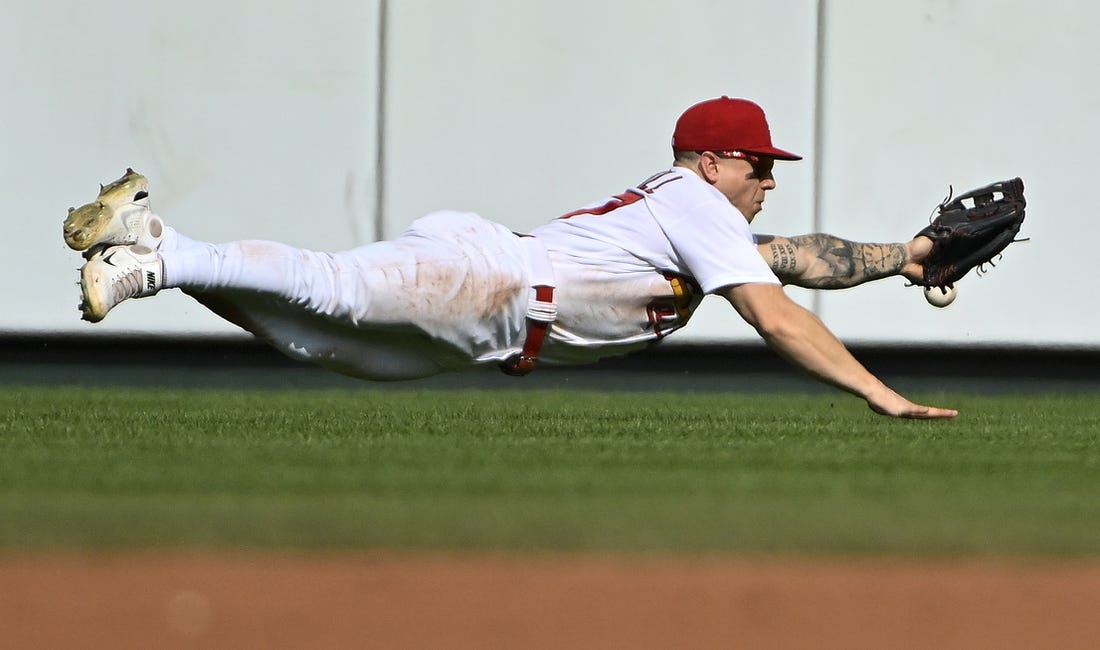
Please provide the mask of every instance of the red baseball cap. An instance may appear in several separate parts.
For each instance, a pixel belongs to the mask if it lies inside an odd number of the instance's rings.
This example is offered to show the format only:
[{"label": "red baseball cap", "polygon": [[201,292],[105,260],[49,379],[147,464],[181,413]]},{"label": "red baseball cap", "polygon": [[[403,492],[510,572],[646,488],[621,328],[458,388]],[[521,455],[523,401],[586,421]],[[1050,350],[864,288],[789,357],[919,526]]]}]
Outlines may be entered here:
[{"label": "red baseball cap", "polygon": [[742,151],[781,160],[801,160],[801,156],[777,148],[772,145],[770,130],[764,113],[760,106],[748,100],[723,97],[707,100],[690,107],[678,118],[672,140],[673,151]]}]

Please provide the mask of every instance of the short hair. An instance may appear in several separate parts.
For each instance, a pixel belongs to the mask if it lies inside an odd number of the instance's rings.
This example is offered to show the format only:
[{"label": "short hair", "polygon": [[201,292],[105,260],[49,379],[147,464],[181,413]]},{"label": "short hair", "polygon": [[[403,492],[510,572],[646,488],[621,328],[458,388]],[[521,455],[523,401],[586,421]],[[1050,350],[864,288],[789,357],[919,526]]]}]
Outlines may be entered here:
[{"label": "short hair", "polygon": [[698,161],[700,157],[700,152],[689,150],[673,150],[674,162],[687,165],[691,165]]}]

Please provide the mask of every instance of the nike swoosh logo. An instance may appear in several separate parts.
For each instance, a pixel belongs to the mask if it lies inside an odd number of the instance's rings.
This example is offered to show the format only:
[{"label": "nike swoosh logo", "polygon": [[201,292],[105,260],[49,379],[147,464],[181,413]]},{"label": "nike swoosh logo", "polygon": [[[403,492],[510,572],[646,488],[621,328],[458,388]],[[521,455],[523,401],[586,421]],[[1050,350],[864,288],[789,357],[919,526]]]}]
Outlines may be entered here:
[{"label": "nike swoosh logo", "polygon": [[117,265],[113,264],[112,260],[113,256],[118,252],[113,250],[109,255],[102,257],[102,262],[109,265],[117,268]]}]

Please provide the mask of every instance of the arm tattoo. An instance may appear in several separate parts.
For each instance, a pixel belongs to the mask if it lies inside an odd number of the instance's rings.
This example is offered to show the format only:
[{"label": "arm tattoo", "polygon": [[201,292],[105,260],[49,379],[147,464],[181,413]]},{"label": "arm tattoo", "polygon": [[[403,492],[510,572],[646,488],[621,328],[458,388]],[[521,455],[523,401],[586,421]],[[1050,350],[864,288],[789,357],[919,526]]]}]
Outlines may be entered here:
[{"label": "arm tattoo", "polygon": [[786,282],[808,288],[828,289],[849,288],[866,282],[899,274],[907,262],[908,254],[904,244],[896,243],[889,244],[859,243],[824,234],[812,234],[788,238],[787,242],[773,241],[770,245],[772,256],[771,266],[779,278]]},{"label": "arm tattoo", "polygon": [[788,242],[776,243],[774,242],[770,244],[771,258],[771,266],[777,275],[788,275],[796,272],[796,253],[794,245]]}]

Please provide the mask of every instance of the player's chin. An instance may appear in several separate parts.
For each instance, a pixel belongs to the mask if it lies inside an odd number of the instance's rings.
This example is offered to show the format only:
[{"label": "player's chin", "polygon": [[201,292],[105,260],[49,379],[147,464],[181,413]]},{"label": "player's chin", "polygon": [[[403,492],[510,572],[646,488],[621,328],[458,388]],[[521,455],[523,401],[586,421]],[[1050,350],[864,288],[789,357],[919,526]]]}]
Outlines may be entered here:
[{"label": "player's chin", "polygon": [[757,214],[763,210],[762,202],[754,202],[750,204],[734,204],[734,207],[745,217],[747,221],[751,223]]}]

